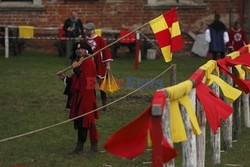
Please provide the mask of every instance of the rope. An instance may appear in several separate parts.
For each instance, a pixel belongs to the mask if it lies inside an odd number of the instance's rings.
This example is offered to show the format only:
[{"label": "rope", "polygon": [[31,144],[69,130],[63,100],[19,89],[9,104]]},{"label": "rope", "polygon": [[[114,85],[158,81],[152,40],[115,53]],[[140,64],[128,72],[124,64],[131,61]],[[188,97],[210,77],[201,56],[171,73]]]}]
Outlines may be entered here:
[{"label": "rope", "polygon": [[35,130],[18,135],[10,137],[3,139],[0,140],[0,144],[1,143],[18,138],[33,134],[38,132],[42,131],[58,126],[69,122],[79,118],[83,117],[87,115],[95,112],[106,107],[115,103],[127,97],[141,89],[149,84],[158,78],[174,66],[172,65],[165,70],[159,74],[154,78],[145,84],[131,92],[127,94],[126,95],[119,98],[103,106],[89,112],[81,115],[74,118],[63,121],[46,127]]}]

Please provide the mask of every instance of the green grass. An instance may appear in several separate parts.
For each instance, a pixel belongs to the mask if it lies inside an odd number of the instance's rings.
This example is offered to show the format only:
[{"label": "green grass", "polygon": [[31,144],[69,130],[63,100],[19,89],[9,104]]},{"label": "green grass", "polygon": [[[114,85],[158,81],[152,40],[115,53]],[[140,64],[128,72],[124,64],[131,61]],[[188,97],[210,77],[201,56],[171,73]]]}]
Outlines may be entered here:
[{"label": "green grass", "polygon": [[[0,54],[0,139],[1,139],[30,131],[63,121],[68,118],[68,111],[65,107],[66,98],[62,93],[64,89],[64,85],[55,75],[56,72],[66,67],[65,59],[58,57],[54,54],[47,54],[39,52],[25,52],[20,56],[16,57],[12,56],[8,59],[5,59],[1,51]],[[142,112],[150,103],[155,89],[144,89],[109,107],[109,112],[100,112],[101,117],[97,122],[100,138],[99,148],[101,153],[92,157],[86,154],[79,156],[70,156],[66,153],[71,151],[75,145],[76,137],[76,133],[71,122],[54,128],[24,137],[8,141],[0,144],[0,167],[6,167],[14,165],[25,165],[29,167],[52,167],[56,166],[65,167],[93,167],[109,165],[113,167],[152,166],[150,165],[143,165],[143,162],[151,161],[151,154],[148,150],[142,155],[131,161],[115,157],[103,151],[103,145],[109,136]],[[119,56],[112,64],[112,72],[116,78],[126,80],[127,77],[134,77],[147,79],[151,79],[170,66],[170,64],[166,64],[161,58],[154,60],[147,60],[140,63],[138,72],[133,70],[133,65],[134,61],[132,56],[124,54]],[[222,153],[222,166],[228,163],[246,165],[250,164],[248,156],[250,151],[249,143],[250,134],[244,127],[239,141],[233,144],[234,150]],[[177,63],[177,83],[186,80],[196,69],[208,60],[191,56],[177,56],[172,63]],[[126,89],[126,82],[122,86],[125,88],[108,97],[112,101],[132,91],[131,89]],[[164,87],[169,86],[169,72],[160,77],[164,83]],[[207,162],[208,166],[213,166],[208,153]],[[181,165],[181,155],[176,160],[177,166]],[[89,140],[84,147],[86,152],[89,148]],[[100,97],[98,93],[97,99],[100,107]],[[179,144],[175,147],[181,152]]]}]

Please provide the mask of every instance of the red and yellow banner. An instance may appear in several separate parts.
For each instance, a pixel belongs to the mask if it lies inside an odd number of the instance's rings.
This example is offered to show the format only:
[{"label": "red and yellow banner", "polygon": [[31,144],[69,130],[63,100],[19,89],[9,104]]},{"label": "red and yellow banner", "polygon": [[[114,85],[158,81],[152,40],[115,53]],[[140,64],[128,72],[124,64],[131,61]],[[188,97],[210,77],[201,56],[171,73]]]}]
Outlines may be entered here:
[{"label": "red and yellow banner", "polygon": [[183,48],[183,43],[180,29],[177,15],[176,10],[177,9],[171,9],[171,10],[158,17],[154,19],[149,22],[152,29],[155,35],[161,49],[163,55],[166,62],[168,62],[172,60],[172,52],[179,50],[182,48]]}]

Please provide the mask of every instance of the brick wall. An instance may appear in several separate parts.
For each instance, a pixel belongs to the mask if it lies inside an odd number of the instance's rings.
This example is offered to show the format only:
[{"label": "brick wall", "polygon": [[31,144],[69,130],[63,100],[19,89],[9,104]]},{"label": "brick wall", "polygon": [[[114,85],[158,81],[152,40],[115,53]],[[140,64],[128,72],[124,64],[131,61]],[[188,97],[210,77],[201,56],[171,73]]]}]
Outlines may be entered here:
[{"label": "brick wall", "polygon": [[[29,25],[37,27],[59,27],[69,15],[72,10],[78,11],[80,19],[85,23],[91,21],[95,23],[98,28],[122,29],[127,28],[133,29],[145,23],[167,11],[170,7],[166,6],[158,7],[152,7],[147,5],[148,0],[119,0],[119,2],[115,2],[115,0],[43,0],[42,3],[44,8],[37,10],[33,9],[25,10],[22,9],[0,10],[0,25]],[[178,11],[179,18],[181,25],[181,30],[185,32],[192,31],[196,33],[204,32],[208,24],[212,22],[215,11],[221,14],[221,19],[229,28],[230,20],[230,15],[232,23],[235,19],[239,19],[239,0],[231,0],[231,4],[228,4],[228,0],[204,0],[205,5],[201,7],[193,6],[189,4],[185,6],[179,6]],[[148,27],[142,31],[150,32],[150,28]],[[51,42],[43,42],[40,44],[46,45],[46,43],[51,45]],[[189,41],[190,37],[184,37],[185,41]],[[190,48],[191,45],[187,45],[186,48]],[[37,42],[32,41],[33,44]]]}]

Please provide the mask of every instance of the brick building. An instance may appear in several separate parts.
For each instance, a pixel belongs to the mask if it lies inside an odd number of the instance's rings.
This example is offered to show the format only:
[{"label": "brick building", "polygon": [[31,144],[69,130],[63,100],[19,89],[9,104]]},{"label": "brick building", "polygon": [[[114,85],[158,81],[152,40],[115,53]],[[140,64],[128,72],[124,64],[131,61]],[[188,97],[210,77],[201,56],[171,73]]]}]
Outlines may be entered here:
[{"label": "brick building", "polygon": [[[134,29],[139,26],[162,14],[172,7],[178,7],[179,19],[185,42],[191,39],[184,33],[190,31],[197,33],[204,32],[208,24],[212,22],[214,13],[216,12],[221,14],[221,19],[228,28],[236,20],[240,20],[244,25],[247,32],[250,28],[250,24],[246,22],[250,16],[249,8],[250,4],[249,0],[0,0],[0,25],[28,25],[38,27],[57,27],[64,22],[65,19],[69,16],[71,11],[74,10],[78,12],[81,19],[84,23],[91,21],[95,23],[97,28],[103,28],[119,30],[120,29]],[[150,32],[149,26],[142,31]],[[52,32],[40,32],[40,34],[48,34]],[[187,49],[190,46],[186,46]]]}]

